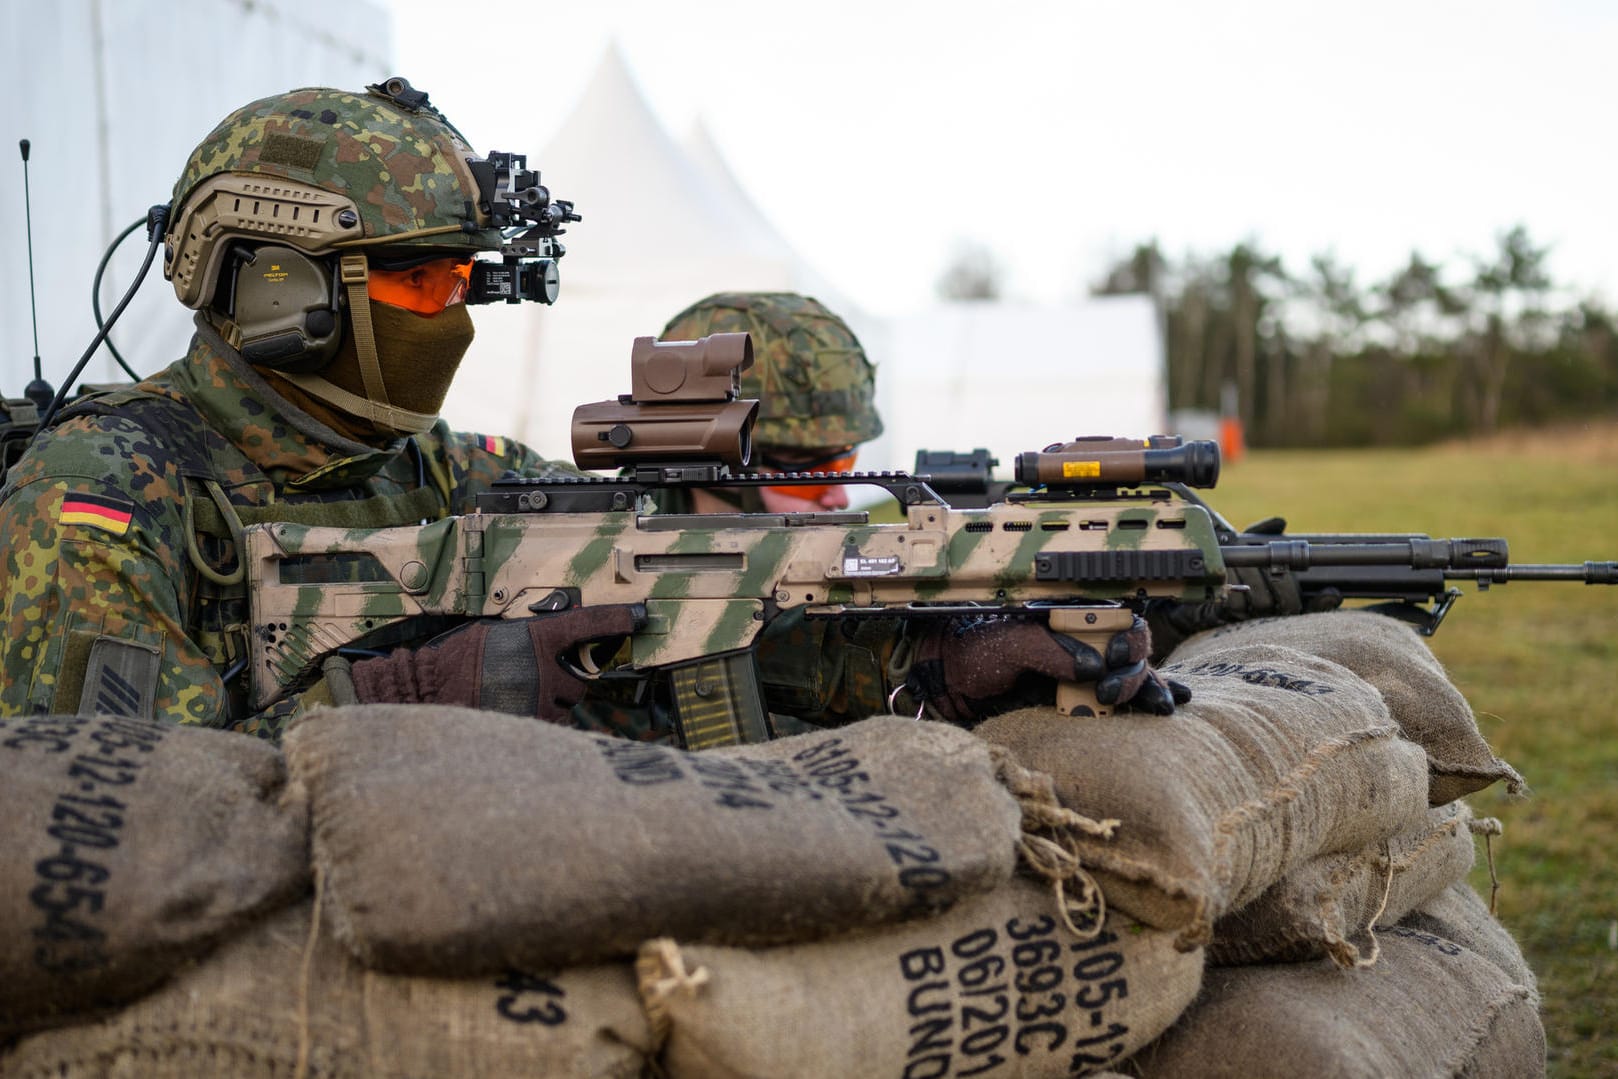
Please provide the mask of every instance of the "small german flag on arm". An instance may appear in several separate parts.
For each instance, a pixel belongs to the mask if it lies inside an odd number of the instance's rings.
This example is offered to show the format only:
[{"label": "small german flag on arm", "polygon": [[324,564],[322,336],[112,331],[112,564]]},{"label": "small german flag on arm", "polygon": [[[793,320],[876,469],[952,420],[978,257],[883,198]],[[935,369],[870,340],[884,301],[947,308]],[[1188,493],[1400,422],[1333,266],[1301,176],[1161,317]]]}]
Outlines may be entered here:
[{"label": "small german flag on arm", "polygon": [[66,525],[84,525],[100,529],[118,536],[123,536],[128,530],[133,516],[134,504],[128,500],[104,495],[81,493],[68,493],[64,498],[59,513],[59,523]]}]

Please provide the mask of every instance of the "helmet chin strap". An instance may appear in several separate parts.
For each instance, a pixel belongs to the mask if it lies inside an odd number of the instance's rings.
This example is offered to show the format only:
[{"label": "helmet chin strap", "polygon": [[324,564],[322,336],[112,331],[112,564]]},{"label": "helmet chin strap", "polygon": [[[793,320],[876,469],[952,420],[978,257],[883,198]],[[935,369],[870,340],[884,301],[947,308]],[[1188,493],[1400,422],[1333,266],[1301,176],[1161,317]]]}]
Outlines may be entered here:
[{"label": "helmet chin strap", "polygon": [[365,396],[357,395],[316,374],[281,372],[282,376],[305,392],[346,412],[408,435],[422,434],[432,427],[438,416],[400,408],[391,404],[385,387],[377,350],[367,289],[368,263],[363,254],[343,254],[340,259],[340,280],[346,292],[355,347]]}]

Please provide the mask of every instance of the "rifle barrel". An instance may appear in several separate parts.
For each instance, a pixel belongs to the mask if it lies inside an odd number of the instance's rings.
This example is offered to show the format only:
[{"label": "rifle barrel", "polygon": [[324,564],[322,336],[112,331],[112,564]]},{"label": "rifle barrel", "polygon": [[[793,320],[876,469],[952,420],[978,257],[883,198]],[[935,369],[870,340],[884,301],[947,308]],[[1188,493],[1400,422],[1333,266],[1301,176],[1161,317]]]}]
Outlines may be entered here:
[{"label": "rifle barrel", "polygon": [[1445,572],[1445,577],[1453,579],[1475,579],[1482,583],[1506,583],[1513,580],[1578,581],[1588,584],[1618,585],[1618,562],[1605,562],[1587,561],[1581,564],[1519,564],[1483,570]]},{"label": "rifle barrel", "polygon": [[1286,538],[1260,543],[1243,543],[1220,547],[1226,566],[1265,568],[1279,570],[1306,570],[1312,567],[1393,565],[1417,569],[1467,569],[1469,573],[1507,568],[1509,561],[1507,540],[1496,538],[1435,540],[1425,536],[1374,536],[1363,542],[1336,542],[1352,538],[1332,536],[1330,543]]}]

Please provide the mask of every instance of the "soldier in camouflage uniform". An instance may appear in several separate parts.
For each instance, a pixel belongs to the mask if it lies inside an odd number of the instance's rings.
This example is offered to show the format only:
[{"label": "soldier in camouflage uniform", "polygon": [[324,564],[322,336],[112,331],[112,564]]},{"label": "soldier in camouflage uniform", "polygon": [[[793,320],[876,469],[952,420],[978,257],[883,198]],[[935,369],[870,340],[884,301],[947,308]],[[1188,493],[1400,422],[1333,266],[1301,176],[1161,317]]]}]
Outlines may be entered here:
[{"label": "soldier in camouflage uniform", "polygon": [[[753,464],[761,471],[848,471],[853,468],[858,445],[882,434],[882,424],[874,403],[874,370],[858,340],[844,321],[813,298],[786,292],[735,292],[710,295],[671,318],[659,337],[663,340],[693,340],[713,333],[748,332],[753,340],[755,362],[741,377],[741,397],[761,400],[753,435]],[[723,496],[749,508],[778,512],[847,508],[846,487],[831,486],[765,488],[751,499],[726,492],[697,492],[699,512],[716,511]]]},{"label": "soldier in camouflage uniform", "polygon": [[[256,101],[231,114],[195,149],[175,187],[164,265],[183,303],[198,311],[188,355],[137,385],[75,402],[10,472],[0,496],[1,602],[5,637],[0,714],[96,711],[161,717],[277,737],[289,717],[330,698],[323,682],[254,715],[246,682],[248,609],[239,551],[242,526],[268,519],[363,526],[410,524],[473,510],[476,492],[509,470],[535,475],[554,468],[514,441],[451,431],[436,414],[474,330],[462,299],[473,254],[498,248],[502,237],[479,208],[465,139],[420,95],[398,80],[360,94],[314,87]],[[285,320],[279,287],[303,280],[331,281],[330,299]],[[248,310],[254,287],[273,298]]]}]

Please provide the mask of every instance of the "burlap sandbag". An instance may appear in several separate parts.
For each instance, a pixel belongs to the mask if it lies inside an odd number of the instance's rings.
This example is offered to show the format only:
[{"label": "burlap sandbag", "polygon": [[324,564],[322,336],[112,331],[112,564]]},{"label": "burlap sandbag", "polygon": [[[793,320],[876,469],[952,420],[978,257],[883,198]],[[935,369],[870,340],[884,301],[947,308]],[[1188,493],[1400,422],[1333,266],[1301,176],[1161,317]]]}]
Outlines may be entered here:
[{"label": "burlap sandbag", "polygon": [[301,801],[287,795],[284,762],[274,746],[238,734],[112,717],[43,716],[0,720],[0,958],[0,1035],[66,1020],[79,1012],[122,1002],[160,982],[171,970],[256,913],[289,899],[307,887],[307,817]]},{"label": "burlap sandbag", "polygon": [[113,1077],[273,1079],[344,1077],[359,1079],[448,1079],[493,1076],[633,1077],[639,1075],[652,1050],[649,1024],[640,1005],[631,964],[579,968],[545,976],[509,973],[472,979],[435,979],[368,972],[322,929],[311,941],[311,902],[305,901],[256,926],[183,972],[161,990],[98,1022],[34,1035],[0,1060],[0,1072],[17,1079]]},{"label": "burlap sandbag", "polygon": [[1344,967],[1374,964],[1378,947],[1373,925],[1394,922],[1466,876],[1475,860],[1471,809],[1462,801],[1431,808],[1418,824],[1383,843],[1352,853],[1320,856],[1292,871],[1252,902],[1218,920],[1208,950],[1210,964],[1230,965],[1307,960],[1323,956]]},{"label": "burlap sandbag", "polygon": [[1429,646],[1410,624],[1365,610],[1344,610],[1236,623],[1192,637],[1178,646],[1166,661],[1170,664],[1193,664],[1213,652],[1236,646],[1274,644],[1319,656],[1347,667],[1376,687],[1407,738],[1422,746],[1428,756],[1430,775],[1429,801],[1435,805],[1447,803],[1503,780],[1512,794],[1524,790],[1523,778],[1505,762],[1496,757],[1481,734],[1469,704],[1450,680]]},{"label": "burlap sandbag", "polygon": [[1319,854],[1361,850],[1408,828],[1427,808],[1427,768],[1421,748],[1401,738],[1376,690],[1344,667],[1288,649],[1260,646],[1235,648],[1169,670],[1193,691],[1191,702],[1167,717],[1123,713],[1100,719],[1067,717],[1045,707],[1006,713],[975,728],[981,737],[1011,749],[1023,766],[1052,775],[1063,806],[1080,814],[1119,821],[1114,837],[1081,836],[1077,853],[1099,882],[1109,904],[1154,927],[1181,930],[1186,947],[1206,943],[1214,919],[1251,901],[1287,873]]},{"label": "burlap sandbag", "polygon": [[961,897],[991,889],[1011,875],[1021,834],[1019,804],[998,779],[990,748],[964,730],[889,716],[766,744],[697,753],[601,736],[497,713],[429,706],[367,705],[319,712],[297,721],[284,738],[290,767],[310,796],[316,862],[339,935],[371,967],[410,973],[468,974],[511,967],[541,969],[632,955],[645,939],[664,934],[725,943],[754,944],[801,940],[945,909]]},{"label": "burlap sandbag", "polygon": [[1463,879],[1453,884],[1438,895],[1399,919],[1399,927],[1433,935],[1468,948],[1492,962],[1516,983],[1528,987],[1537,1005],[1539,999],[1537,980],[1518,943],[1489,910],[1489,904]]},{"label": "burlap sandbag", "polygon": [[1051,914],[1048,890],[1017,877],[993,893],[963,902],[945,915],[836,940],[755,951],[657,940],[644,946],[637,967],[648,1012],[666,1040],[662,1061],[673,1079],[747,1077],[926,1079],[977,1074],[1013,1077],[1086,1075],[1124,1058],[1165,1030],[1196,995],[1203,964],[1201,952],[1181,952],[1169,933],[1145,929],[1115,913],[1093,940],[1076,937]]},{"label": "burlap sandbag", "polygon": [[1296,1079],[1301,1076],[1331,1076],[1335,1079],[1387,1079],[1391,1077],[1465,1077],[1469,1079],[1526,1079],[1546,1073],[1546,1038],[1531,993],[1485,959],[1453,943],[1395,928],[1383,932],[1382,957],[1375,966],[1344,971],[1325,961],[1207,969],[1201,995],[1167,1034],[1134,1057],[1130,1068],[1144,1079]]}]

